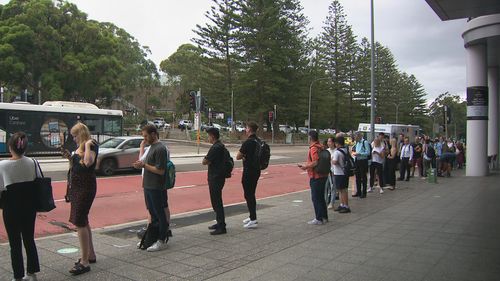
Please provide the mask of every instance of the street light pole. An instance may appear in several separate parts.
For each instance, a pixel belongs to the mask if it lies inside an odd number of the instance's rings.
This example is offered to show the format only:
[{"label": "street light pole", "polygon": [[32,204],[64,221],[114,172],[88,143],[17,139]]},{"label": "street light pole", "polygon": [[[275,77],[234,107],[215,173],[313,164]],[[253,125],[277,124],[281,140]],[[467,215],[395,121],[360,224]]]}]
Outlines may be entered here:
[{"label": "street light pole", "polygon": [[308,127],[308,132],[310,131],[311,119],[311,109],[312,91],[312,87],[314,83],[315,82],[321,80],[329,79],[329,77],[325,77],[321,78],[318,78],[311,81],[310,85],[309,98],[308,115],[308,124],[307,129]]},{"label": "street light pole", "polygon": [[371,0],[371,113],[370,117],[371,131],[371,139],[373,140],[375,137],[375,96],[374,98],[375,92],[375,68],[375,51],[374,28],[374,2],[375,1]]}]

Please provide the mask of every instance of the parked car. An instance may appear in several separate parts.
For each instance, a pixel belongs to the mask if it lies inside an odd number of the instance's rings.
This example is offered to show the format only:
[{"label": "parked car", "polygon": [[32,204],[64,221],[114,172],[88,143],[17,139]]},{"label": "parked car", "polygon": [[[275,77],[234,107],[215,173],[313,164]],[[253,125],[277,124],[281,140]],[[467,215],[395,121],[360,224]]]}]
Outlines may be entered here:
[{"label": "parked car", "polygon": [[306,127],[298,127],[298,129],[299,133],[306,134],[308,133],[308,128]]},{"label": "parked car", "polygon": [[96,169],[101,175],[110,176],[119,170],[135,170],[132,165],[136,161],[138,160],[139,156],[140,143],[141,143],[144,137],[136,136],[125,136],[121,137],[117,137],[111,138],[103,142],[99,146],[99,153],[97,159]]},{"label": "parked car", "polygon": [[191,120],[180,120],[178,126],[179,129],[188,129],[188,130],[192,129],[193,124]]},{"label": "parked car", "polygon": [[288,125],[279,125],[279,131],[286,133],[288,133],[292,132],[292,128]]},{"label": "parked car", "polygon": [[165,122],[164,118],[158,117],[153,120],[153,124],[158,128],[163,128],[166,122]]}]

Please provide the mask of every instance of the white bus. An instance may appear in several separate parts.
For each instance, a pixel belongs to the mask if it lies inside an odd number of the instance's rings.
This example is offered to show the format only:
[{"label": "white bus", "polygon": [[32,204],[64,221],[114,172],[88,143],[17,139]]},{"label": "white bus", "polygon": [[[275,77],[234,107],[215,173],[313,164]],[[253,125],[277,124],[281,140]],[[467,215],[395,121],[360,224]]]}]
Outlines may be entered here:
[{"label": "white bus", "polygon": [[0,103],[0,155],[6,155],[8,151],[6,143],[11,134],[20,131],[26,132],[29,141],[28,148],[28,154],[59,154],[61,146],[70,149],[75,149],[75,145],[68,130],[78,121],[82,122],[88,126],[93,138],[101,142],[110,137],[122,135],[122,126],[123,114],[121,110],[100,109],[96,106],[88,103],[82,103],[61,101],[46,102],[42,105],[37,105],[26,103]]},{"label": "white bus", "polygon": [[[381,132],[391,137],[397,137],[401,134],[408,137],[412,142],[419,133],[420,127],[416,125],[394,124],[375,124],[375,133],[377,134]],[[369,134],[371,131],[371,123],[360,123],[358,127],[358,131],[365,132]]]}]

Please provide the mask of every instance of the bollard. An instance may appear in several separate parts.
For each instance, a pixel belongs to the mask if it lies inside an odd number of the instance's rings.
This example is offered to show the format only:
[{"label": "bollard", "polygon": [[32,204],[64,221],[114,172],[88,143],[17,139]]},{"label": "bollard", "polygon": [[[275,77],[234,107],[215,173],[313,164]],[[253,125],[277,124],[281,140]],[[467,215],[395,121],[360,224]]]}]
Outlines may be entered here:
[{"label": "bollard", "polygon": [[437,183],[437,169],[435,168],[430,168],[429,170],[428,168],[427,178],[429,183]]}]

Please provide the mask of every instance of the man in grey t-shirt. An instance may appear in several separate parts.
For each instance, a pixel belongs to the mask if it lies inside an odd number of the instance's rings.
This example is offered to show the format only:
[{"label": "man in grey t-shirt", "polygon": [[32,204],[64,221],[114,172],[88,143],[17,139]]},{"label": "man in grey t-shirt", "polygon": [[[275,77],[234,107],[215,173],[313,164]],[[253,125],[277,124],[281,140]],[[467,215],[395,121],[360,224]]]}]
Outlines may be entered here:
[{"label": "man in grey t-shirt", "polygon": [[154,125],[146,125],[142,130],[142,134],[146,143],[150,144],[148,155],[144,161],[139,160],[134,163],[134,168],[139,169],[144,168],[143,184],[144,194],[147,208],[150,214],[152,224],[158,224],[159,228],[159,240],[146,250],[150,252],[159,251],[165,248],[168,240],[167,234],[168,230],[168,224],[164,210],[165,204],[165,196],[166,166],[168,154],[165,146],[159,142],[159,138],[157,130]]}]

